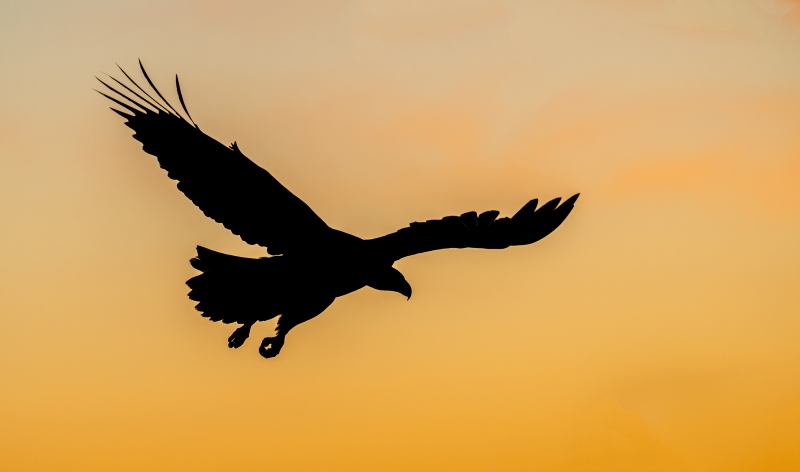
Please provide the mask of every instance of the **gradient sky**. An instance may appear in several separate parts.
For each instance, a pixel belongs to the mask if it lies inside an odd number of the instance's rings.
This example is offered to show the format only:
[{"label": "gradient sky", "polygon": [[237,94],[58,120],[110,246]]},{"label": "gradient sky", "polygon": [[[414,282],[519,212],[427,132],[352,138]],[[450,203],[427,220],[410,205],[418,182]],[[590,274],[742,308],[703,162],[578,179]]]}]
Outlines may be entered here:
[{"label": "gradient sky", "polygon": [[[227,0],[69,1],[2,0],[0,9],[0,469],[39,471],[237,470],[424,471],[800,471],[800,36],[800,0],[284,1]],[[451,250],[421,255],[396,263],[415,289],[413,298],[366,289],[338,300],[324,314],[292,331],[279,358],[259,358],[255,348],[273,327],[267,322],[238,351],[226,348],[232,326],[206,321],[192,308],[184,281],[196,273],[187,263],[197,244],[238,255],[264,255],[201,214],[179,191],[95,91],[94,75],[115,72],[115,62],[133,71],[139,56],[167,95],[178,72],[189,110],[203,130],[223,143],[233,142],[316,210],[332,226],[365,237],[379,236],[414,221],[494,208],[509,216],[529,199],[583,194],[565,225],[538,244],[501,251]]]}]

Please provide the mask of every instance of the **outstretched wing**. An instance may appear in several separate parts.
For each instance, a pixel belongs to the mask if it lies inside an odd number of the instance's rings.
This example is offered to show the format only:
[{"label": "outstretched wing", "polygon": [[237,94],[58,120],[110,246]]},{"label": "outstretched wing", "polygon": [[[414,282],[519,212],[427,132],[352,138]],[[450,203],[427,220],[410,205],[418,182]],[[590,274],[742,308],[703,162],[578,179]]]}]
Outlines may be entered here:
[{"label": "outstretched wing", "polygon": [[[156,100],[134,81],[123,69],[119,68],[129,81],[129,85],[109,76],[115,83],[113,87],[98,78],[101,83],[120,97],[116,98],[98,91],[125,110],[111,109],[127,119],[126,125],[135,131],[134,138],[142,143],[144,151],[155,156],[170,178],[178,181],[177,187],[207,216],[220,223],[248,243],[267,247],[270,254],[282,254],[305,248],[324,238],[329,227],[310,207],[284,187],[269,173],[242,154],[235,143],[229,148],[205,134],[195,125],[187,120],[167,102],[153,84],[139,62],[142,72],[155,93],[163,102]],[[176,87],[184,113],[191,119],[186,109],[178,80],[176,75]]]},{"label": "outstretched wing", "polygon": [[396,232],[371,240],[379,253],[395,260],[415,254],[446,248],[475,248],[502,249],[510,246],[531,244],[545,237],[557,228],[570,213],[579,194],[575,194],[559,206],[560,198],[556,198],[537,209],[538,200],[530,201],[512,217],[496,219],[500,212],[488,211],[479,215],[475,212],[466,213],[459,216],[449,216],[439,220],[430,220],[423,223],[416,222]]}]

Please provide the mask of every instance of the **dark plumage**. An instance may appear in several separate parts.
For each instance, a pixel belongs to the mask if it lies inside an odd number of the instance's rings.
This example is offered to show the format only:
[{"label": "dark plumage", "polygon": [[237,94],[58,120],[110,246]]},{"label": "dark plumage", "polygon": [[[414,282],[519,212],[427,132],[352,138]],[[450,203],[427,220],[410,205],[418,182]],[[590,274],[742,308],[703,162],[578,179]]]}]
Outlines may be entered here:
[{"label": "dark plumage", "polygon": [[532,244],[555,230],[569,214],[579,195],[573,195],[559,206],[560,199],[554,199],[537,209],[537,200],[530,201],[511,218],[498,218],[498,211],[472,212],[411,225],[396,232],[370,240],[365,240],[329,227],[310,207],[284,187],[268,172],[247,158],[235,143],[227,147],[200,131],[188,114],[176,75],[176,86],[181,106],[188,120],[172,107],[156,88],[140,63],[141,72],[159,100],[153,97],[120,68],[130,85],[109,76],[114,84],[97,79],[116,96],[97,91],[122,108],[112,110],[124,117],[144,151],[155,156],[170,178],[178,181],[178,188],[209,217],[223,225],[248,243],[264,246],[272,257],[246,258],[219,253],[199,246],[190,264],[202,273],[187,281],[190,299],[198,302],[195,308],[211,320],[242,324],[229,338],[229,347],[238,348],[248,338],[252,324],[281,315],[275,336],[263,339],[259,352],[263,357],[273,357],[279,353],[286,335],[291,328],[320,314],[338,297],[367,286],[380,290],[394,291],[410,298],[412,289],[401,273],[392,267],[394,262],[407,256],[445,248],[477,248],[500,249],[515,245]]}]

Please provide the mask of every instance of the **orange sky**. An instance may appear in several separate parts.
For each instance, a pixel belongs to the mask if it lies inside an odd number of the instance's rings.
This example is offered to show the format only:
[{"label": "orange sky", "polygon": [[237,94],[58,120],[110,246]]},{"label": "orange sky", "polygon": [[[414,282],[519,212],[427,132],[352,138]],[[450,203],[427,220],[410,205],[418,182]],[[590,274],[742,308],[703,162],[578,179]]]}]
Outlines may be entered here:
[{"label": "orange sky", "polygon": [[[800,2],[784,0],[311,1],[199,0],[126,2],[5,0],[0,8],[0,321],[0,470],[310,470],[787,471],[800,469],[800,112]],[[179,191],[95,91],[94,75],[135,66],[139,56],[164,91],[178,72],[189,110],[204,131],[225,143],[232,142],[313,207],[331,226],[368,238],[391,232],[413,221],[494,208],[510,215],[529,199],[583,194],[574,212],[556,233],[532,246],[497,251],[455,250],[419,255],[396,264],[414,288],[413,299],[366,289],[338,300],[324,314],[292,331],[280,356],[266,361],[255,350],[272,325],[255,327],[251,339],[236,351],[225,346],[233,327],[203,320],[186,297],[185,280],[195,274],[188,262],[197,244],[238,255],[264,255],[201,214]]]}]

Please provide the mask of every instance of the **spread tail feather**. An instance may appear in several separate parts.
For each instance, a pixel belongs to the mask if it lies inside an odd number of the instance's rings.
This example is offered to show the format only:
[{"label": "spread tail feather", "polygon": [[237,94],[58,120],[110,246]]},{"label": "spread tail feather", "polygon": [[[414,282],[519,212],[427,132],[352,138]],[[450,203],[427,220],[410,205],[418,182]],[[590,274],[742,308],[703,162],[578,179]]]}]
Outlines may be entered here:
[{"label": "spread tail feather", "polygon": [[190,287],[189,298],[198,302],[196,309],[209,319],[229,323],[251,324],[256,321],[265,321],[276,316],[281,312],[280,293],[282,261],[280,257],[254,259],[229,255],[198,246],[197,256],[190,261],[191,265],[203,273],[188,280],[186,284]]}]

